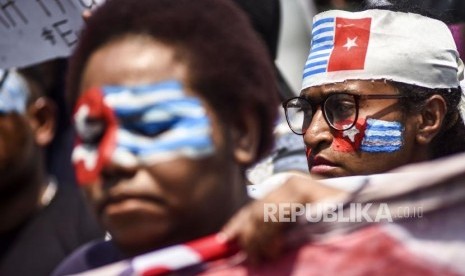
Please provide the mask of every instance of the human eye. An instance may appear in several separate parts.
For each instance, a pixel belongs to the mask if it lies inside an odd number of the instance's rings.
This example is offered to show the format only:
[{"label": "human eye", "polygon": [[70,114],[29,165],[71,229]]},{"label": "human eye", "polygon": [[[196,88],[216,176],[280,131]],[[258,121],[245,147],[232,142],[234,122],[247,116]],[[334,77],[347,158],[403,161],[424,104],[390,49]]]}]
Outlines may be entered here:
[{"label": "human eye", "polygon": [[336,110],[334,110],[336,114],[339,114],[339,117],[347,117],[351,116],[355,109],[355,105],[353,101],[345,100],[343,99],[338,102],[334,108]]},{"label": "human eye", "polygon": [[75,126],[76,134],[81,141],[86,144],[98,144],[100,141],[104,133],[106,124],[102,118],[96,118],[88,117],[75,121]]},{"label": "human eye", "polygon": [[325,113],[330,122],[338,122],[346,120],[352,118],[356,112],[356,106],[355,101],[353,96],[349,94],[336,94],[329,96],[325,104]]}]

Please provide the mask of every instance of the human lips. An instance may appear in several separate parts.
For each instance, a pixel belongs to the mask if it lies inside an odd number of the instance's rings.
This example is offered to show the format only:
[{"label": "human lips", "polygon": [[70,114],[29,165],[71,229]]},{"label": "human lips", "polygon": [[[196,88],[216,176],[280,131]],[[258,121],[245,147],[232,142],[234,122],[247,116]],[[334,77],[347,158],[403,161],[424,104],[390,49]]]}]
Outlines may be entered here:
[{"label": "human lips", "polygon": [[160,214],[165,208],[167,204],[163,198],[153,195],[148,194],[126,193],[117,193],[119,194],[109,196],[99,204],[98,208],[98,212],[100,215],[111,216],[123,216],[132,214],[136,213],[143,214],[141,213],[152,214]]},{"label": "human lips", "polygon": [[324,157],[318,155],[312,158],[310,157],[309,159],[311,167],[310,172],[312,174],[325,175],[330,176],[331,172],[335,170],[338,166],[333,162],[329,160]]}]

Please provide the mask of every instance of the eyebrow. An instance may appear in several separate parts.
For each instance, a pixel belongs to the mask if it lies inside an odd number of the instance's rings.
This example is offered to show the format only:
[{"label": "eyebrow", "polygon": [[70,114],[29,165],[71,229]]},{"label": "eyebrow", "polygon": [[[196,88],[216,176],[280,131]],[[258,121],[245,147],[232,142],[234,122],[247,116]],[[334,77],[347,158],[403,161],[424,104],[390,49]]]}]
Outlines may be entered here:
[{"label": "eyebrow", "polygon": [[[331,88],[327,91],[324,91],[319,98],[320,100],[324,98],[330,94],[339,93],[345,93],[359,95],[363,94],[360,91],[352,89],[341,89]],[[308,92],[306,93],[302,93],[301,92],[300,97],[304,98],[308,100],[311,100],[312,97],[310,96]]]}]

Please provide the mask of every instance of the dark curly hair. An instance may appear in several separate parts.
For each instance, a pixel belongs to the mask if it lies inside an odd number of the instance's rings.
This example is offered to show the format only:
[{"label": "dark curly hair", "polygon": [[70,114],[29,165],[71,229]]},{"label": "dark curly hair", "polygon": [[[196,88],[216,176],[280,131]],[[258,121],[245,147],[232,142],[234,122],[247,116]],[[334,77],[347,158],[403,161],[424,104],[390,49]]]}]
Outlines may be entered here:
[{"label": "dark curly hair", "polygon": [[398,82],[390,82],[399,89],[400,94],[406,96],[399,101],[406,112],[411,113],[417,112],[424,108],[427,99],[434,95],[439,95],[445,100],[447,109],[440,132],[433,138],[431,145],[431,152],[430,152],[432,159],[448,156],[456,153],[465,152],[465,125],[463,119],[460,114],[459,105],[461,98],[462,90],[460,87],[448,89],[432,89],[404,83]]},{"label": "dark curly hair", "polygon": [[[407,96],[401,99],[401,104],[405,111],[410,113],[417,112],[423,108],[427,99],[434,95],[439,95],[445,100],[447,109],[443,123],[440,132],[433,138],[431,146],[431,158],[434,159],[451,155],[456,153],[465,152],[465,125],[463,119],[460,114],[459,105],[463,91],[460,86],[455,88],[443,89],[434,89],[398,82],[390,81],[396,87],[397,87],[401,94]],[[386,5],[379,5],[375,3],[371,4],[367,3],[363,9],[382,9],[400,12],[408,12],[415,13],[442,21],[447,18],[446,14],[440,14],[423,6],[417,1],[388,0],[392,4]]]},{"label": "dark curly hair", "polygon": [[254,31],[247,18],[235,4],[227,0],[109,0],[94,12],[87,22],[74,53],[71,57],[67,82],[67,94],[70,102],[73,106],[80,92],[80,84],[83,71],[91,55],[104,45],[128,35],[146,35],[174,48],[176,54],[188,67],[188,86],[198,92],[215,110],[226,124],[237,123],[246,116],[253,116],[259,119],[261,137],[257,159],[267,154],[273,143],[272,132],[277,115],[278,95],[274,70],[266,48],[261,40]]}]

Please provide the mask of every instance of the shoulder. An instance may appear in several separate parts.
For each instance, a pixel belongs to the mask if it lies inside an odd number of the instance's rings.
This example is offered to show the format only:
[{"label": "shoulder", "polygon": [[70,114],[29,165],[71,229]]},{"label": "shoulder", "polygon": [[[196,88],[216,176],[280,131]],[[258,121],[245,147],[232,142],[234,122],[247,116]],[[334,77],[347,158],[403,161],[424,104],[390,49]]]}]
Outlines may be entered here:
[{"label": "shoulder", "polygon": [[111,241],[96,240],[83,245],[77,249],[69,256],[57,267],[52,275],[54,276],[74,274],[103,266],[115,262],[122,260],[123,258],[122,254]]}]

